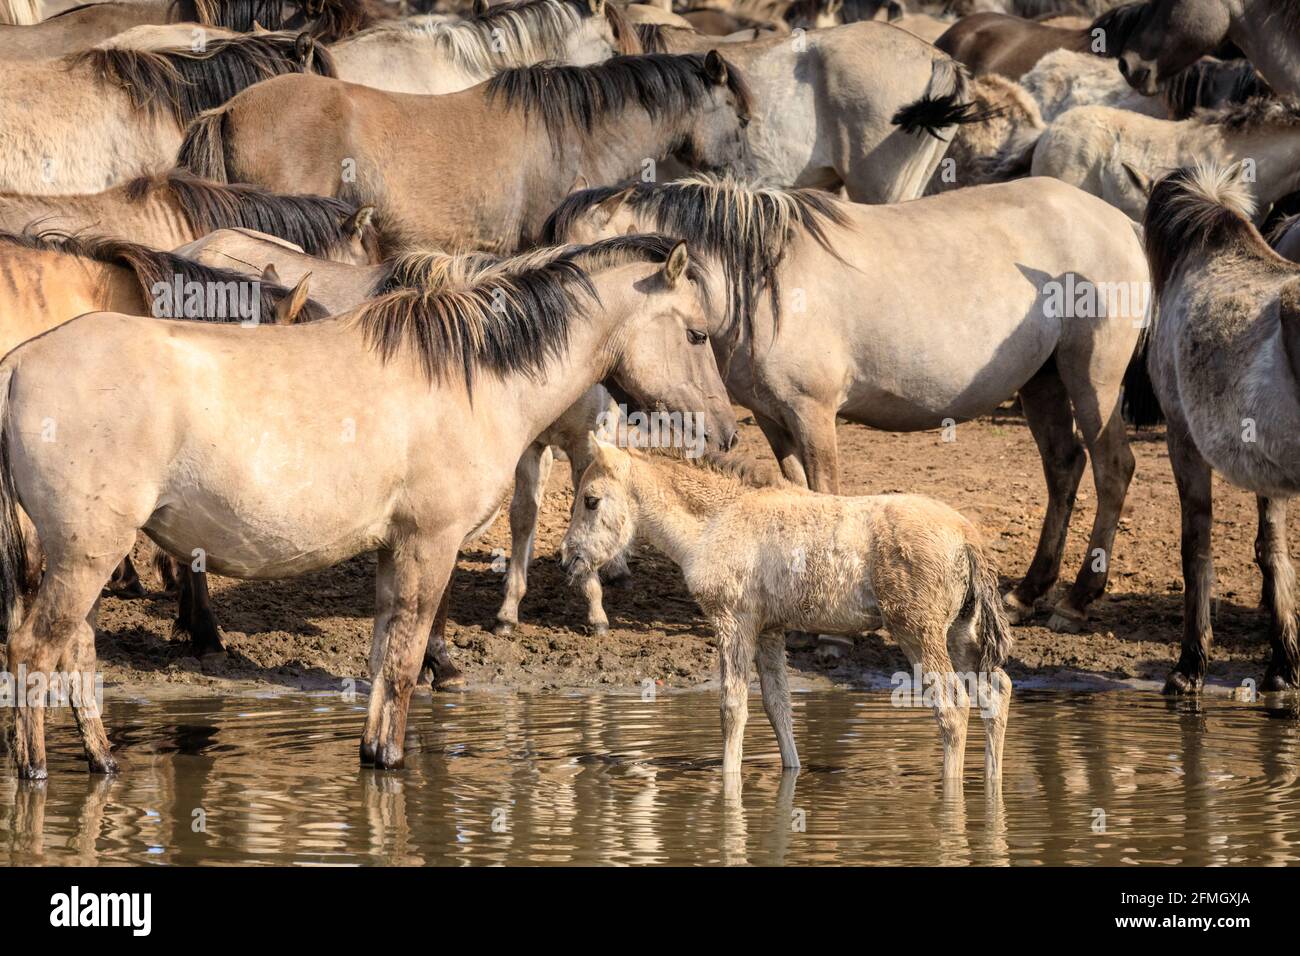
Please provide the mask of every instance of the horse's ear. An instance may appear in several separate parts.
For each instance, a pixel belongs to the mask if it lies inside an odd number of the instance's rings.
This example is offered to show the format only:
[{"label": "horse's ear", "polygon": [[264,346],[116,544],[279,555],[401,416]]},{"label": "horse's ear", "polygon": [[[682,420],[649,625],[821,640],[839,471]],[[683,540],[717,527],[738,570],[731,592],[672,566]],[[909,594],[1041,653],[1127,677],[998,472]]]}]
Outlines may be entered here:
[{"label": "horse's ear", "polygon": [[283,285],[274,264],[268,264],[264,269],[261,275],[260,281],[266,284]]},{"label": "horse's ear", "polygon": [[569,191],[570,193],[584,191],[590,188],[590,184],[584,175],[578,174],[572,184]]},{"label": "horse's ear", "polygon": [[606,0],[588,0],[588,6],[593,16],[601,16],[604,12]]},{"label": "horse's ear", "polygon": [[900,0],[888,0],[886,5],[887,13],[887,20],[892,23],[902,18],[906,13],[906,8]]},{"label": "horse's ear", "polygon": [[292,325],[297,321],[306,304],[308,297],[308,285],[311,274],[310,272],[303,275],[292,291],[277,304],[275,315],[275,325]]},{"label": "horse's ear", "polygon": [[689,256],[686,242],[680,240],[672,249],[664,265],[663,271],[666,282],[673,287],[685,272],[689,261]]},{"label": "horse's ear", "polygon": [[252,28],[250,32],[255,35],[265,34],[271,32],[264,27],[255,19],[252,24]]},{"label": "horse's ear", "polygon": [[629,186],[606,198],[596,205],[593,218],[599,226],[607,225],[631,195],[635,188],[634,186]]},{"label": "horse's ear", "polygon": [[343,224],[344,232],[360,240],[372,226],[375,209],[374,205],[362,205]]},{"label": "horse's ear", "polygon": [[315,40],[310,34],[301,33],[295,38],[294,45],[295,55],[305,71],[310,71],[314,57]]},{"label": "horse's ear", "polygon": [[715,85],[726,85],[728,78],[728,68],[726,62],[716,49],[711,49],[706,55],[704,63],[706,75]]},{"label": "horse's ear", "polygon": [[480,17],[484,15],[489,11],[490,7],[488,0],[474,0],[472,8],[472,15],[475,17]]},{"label": "horse's ear", "polygon": [[1143,172],[1127,162],[1122,162],[1121,164],[1129,180],[1140,193],[1146,196],[1150,196],[1153,185],[1151,178]]}]

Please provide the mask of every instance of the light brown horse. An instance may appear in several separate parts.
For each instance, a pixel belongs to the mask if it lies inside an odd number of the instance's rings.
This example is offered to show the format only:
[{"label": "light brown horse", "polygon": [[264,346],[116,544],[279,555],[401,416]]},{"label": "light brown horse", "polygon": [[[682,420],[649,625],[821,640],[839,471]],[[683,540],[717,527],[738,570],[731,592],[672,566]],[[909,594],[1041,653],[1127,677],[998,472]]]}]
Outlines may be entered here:
[{"label": "light brown horse", "polygon": [[444,97],[395,94],[319,77],[281,77],[248,90],[221,108],[204,114],[189,128],[177,164],[212,180],[256,182],[280,191],[305,190],[373,205],[386,252],[415,249],[511,251],[524,245],[578,179],[605,185],[640,173],[655,160],[672,154],[693,168],[722,169],[746,161],[744,129],[752,104],[745,82],[716,51],[705,55],[619,57],[590,67],[530,67],[504,71],[485,84]]},{"label": "light brown horse", "polygon": [[187,123],[204,110],[218,106],[244,88],[269,77],[306,71],[333,74],[328,56],[309,36],[277,33],[213,40],[202,51],[96,48],[58,60],[11,64],[0,72],[0,191],[34,194],[72,194],[97,192],[147,173],[171,168]]},{"label": "light brown horse", "polygon": [[381,259],[377,237],[370,220],[373,210],[328,197],[278,194],[257,186],[210,183],[176,169],[159,175],[142,177],[99,193],[61,196],[0,194],[0,230],[18,232],[30,230],[116,235],[156,249],[173,249],[221,228],[247,228],[279,237],[315,256],[356,264],[378,263]]},{"label": "light brown horse", "polygon": [[[7,620],[12,620],[25,572],[16,508],[27,511],[45,549],[48,571],[7,646],[11,673],[93,672],[93,611],[102,585],[141,529],[174,555],[200,550],[214,573],[252,579],[296,576],[371,550],[380,552],[369,714],[360,747],[362,761],[384,769],[402,766],[408,705],[457,553],[499,506],[519,456],[536,434],[595,383],[608,378],[646,405],[702,412],[711,444],[729,447],[736,425],[710,349],[693,335],[704,321],[702,276],[690,266],[685,245],[662,236],[623,236],[468,290],[396,292],[337,318],[286,327],[167,322],[110,313],[85,316],[21,346],[0,362],[0,577]],[[46,777],[43,705],[17,714],[13,753],[23,779]],[[91,703],[72,702],[92,772],[116,770],[100,715]],[[110,409],[96,397],[129,381],[128,395]],[[59,442],[41,442],[42,421],[57,422]]]},{"label": "light brown horse", "polygon": [[60,57],[89,49],[130,28],[151,24],[191,23],[194,42],[204,42],[204,28],[222,28],[239,32],[251,32],[256,24],[267,30],[307,32],[324,43],[331,43],[369,24],[369,18],[361,0],[312,0],[300,4],[294,0],[121,0],[79,6],[35,24],[19,27],[0,25],[0,61],[39,60]]}]

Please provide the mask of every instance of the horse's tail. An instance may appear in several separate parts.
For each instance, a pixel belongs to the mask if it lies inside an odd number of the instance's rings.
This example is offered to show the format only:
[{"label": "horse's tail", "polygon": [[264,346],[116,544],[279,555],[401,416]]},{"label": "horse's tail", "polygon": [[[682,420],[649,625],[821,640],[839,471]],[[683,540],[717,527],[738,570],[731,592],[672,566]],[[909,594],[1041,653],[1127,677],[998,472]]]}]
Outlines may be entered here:
[{"label": "horse's tail", "polygon": [[1149,373],[1148,361],[1152,331],[1152,322],[1148,321],[1141,331],[1136,347],[1124,374],[1121,407],[1124,419],[1136,428],[1154,427],[1164,421],[1163,412]]},{"label": "horse's tail", "polygon": [[907,133],[925,133],[943,142],[947,141],[944,131],[956,125],[982,122],[990,117],[989,111],[981,109],[971,99],[969,74],[963,66],[951,57],[941,55],[933,61],[931,76],[921,97],[897,110],[890,121]]},{"label": "horse's tail", "polygon": [[1003,612],[996,571],[988,561],[981,547],[972,541],[964,546],[968,566],[967,593],[960,616],[967,619],[978,611],[976,626],[976,641],[978,648],[978,667],[981,673],[987,674],[1002,666],[1008,658],[1012,645],[1010,628]]},{"label": "horse's tail", "polygon": [[176,160],[177,167],[214,182],[229,183],[226,143],[226,107],[222,106],[200,113],[187,127]]},{"label": "horse's tail", "polygon": [[17,627],[21,617],[21,596],[28,579],[27,554],[18,512],[18,506],[8,448],[11,435],[8,411],[8,401],[13,365],[0,363],[0,627],[6,635],[12,633]]}]

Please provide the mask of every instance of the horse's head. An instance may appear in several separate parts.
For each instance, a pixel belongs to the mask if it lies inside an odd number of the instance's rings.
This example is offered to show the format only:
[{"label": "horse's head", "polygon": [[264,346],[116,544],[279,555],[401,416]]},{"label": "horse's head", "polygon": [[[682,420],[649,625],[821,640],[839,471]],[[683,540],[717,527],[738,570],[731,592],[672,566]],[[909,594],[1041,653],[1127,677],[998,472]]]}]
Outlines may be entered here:
[{"label": "horse's head", "polygon": [[[620,295],[628,315],[611,341],[616,360],[606,382],[616,396],[627,397],[634,409],[667,414],[666,422],[674,429],[669,443],[729,450],[737,439],[737,426],[725,385],[721,378],[708,334],[707,289],[697,269],[691,266],[685,242],[677,242],[663,261],[646,274],[643,263],[632,263],[631,286],[617,291],[603,287],[600,291],[601,301],[612,307]],[[621,247],[664,242],[663,236],[628,236],[597,245],[613,253]]]},{"label": "horse's head", "polygon": [[747,130],[753,105],[752,97],[742,77],[715,49],[702,56],[701,65],[710,88],[708,97],[693,110],[688,128],[673,156],[688,166],[703,171],[718,171],[747,168],[750,158]]},{"label": "horse's head", "polygon": [[1161,83],[1191,65],[1200,57],[1214,50],[1226,39],[1232,18],[1226,0],[1150,0],[1126,38],[1119,59],[1119,70],[1134,89],[1146,95],[1155,95]]},{"label": "horse's head", "polygon": [[384,258],[378,233],[373,221],[374,207],[369,205],[363,205],[344,220],[342,231],[344,242],[330,255],[334,260],[360,266],[373,265],[382,262]]},{"label": "horse's head", "polygon": [[575,492],[575,505],[561,549],[561,565],[571,576],[578,576],[601,568],[626,550],[635,536],[636,524],[630,485],[632,459],[628,452],[589,433],[587,446],[592,462],[585,471]]}]

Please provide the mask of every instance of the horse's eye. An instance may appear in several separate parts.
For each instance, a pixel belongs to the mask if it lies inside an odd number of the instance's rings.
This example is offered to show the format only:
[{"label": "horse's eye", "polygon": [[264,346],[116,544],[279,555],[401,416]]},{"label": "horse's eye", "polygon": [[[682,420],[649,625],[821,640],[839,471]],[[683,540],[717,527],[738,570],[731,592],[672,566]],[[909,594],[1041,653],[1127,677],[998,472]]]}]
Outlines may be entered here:
[{"label": "horse's eye", "polygon": [[706,332],[693,329],[688,329],[687,331],[689,343],[696,345],[701,344],[707,341],[708,337]]},{"label": "horse's eye", "polygon": [[600,501],[599,497],[589,495],[584,498],[585,507],[589,510],[595,511]]}]

